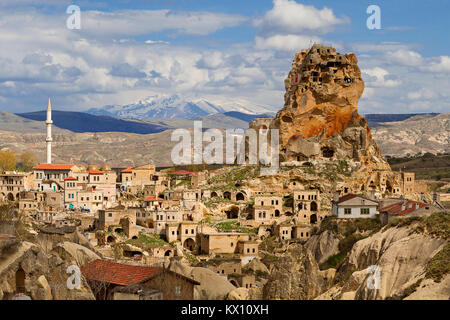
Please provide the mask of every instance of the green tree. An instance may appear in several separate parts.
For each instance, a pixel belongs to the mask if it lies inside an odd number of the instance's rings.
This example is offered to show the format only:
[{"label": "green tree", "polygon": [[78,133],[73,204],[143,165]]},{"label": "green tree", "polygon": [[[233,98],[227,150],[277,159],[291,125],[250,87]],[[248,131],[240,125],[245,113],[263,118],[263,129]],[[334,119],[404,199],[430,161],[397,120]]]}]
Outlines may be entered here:
[{"label": "green tree", "polygon": [[31,171],[33,167],[34,167],[38,164],[38,160],[34,153],[30,151],[26,151],[22,153],[19,158],[21,163],[21,167],[22,167],[24,171]]},{"label": "green tree", "polygon": [[0,151],[0,172],[3,171],[7,171],[14,170],[16,167],[17,163],[17,159],[14,153],[10,150],[2,150],[4,151]]}]

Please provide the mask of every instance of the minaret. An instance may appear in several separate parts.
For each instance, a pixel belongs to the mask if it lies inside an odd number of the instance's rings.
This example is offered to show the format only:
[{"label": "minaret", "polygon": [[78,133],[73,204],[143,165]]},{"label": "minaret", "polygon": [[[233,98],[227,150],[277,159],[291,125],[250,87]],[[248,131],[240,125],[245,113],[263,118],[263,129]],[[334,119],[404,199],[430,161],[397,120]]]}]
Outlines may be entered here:
[{"label": "minaret", "polygon": [[46,137],[47,157],[47,163],[50,164],[51,164],[52,160],[52,153],[51,149],[52,145],[52,136],[51,131],[53,120],[52,122],[51,115],[51,106],[50,97],[48,101],[47,111],[46,128],[47,137]]}]

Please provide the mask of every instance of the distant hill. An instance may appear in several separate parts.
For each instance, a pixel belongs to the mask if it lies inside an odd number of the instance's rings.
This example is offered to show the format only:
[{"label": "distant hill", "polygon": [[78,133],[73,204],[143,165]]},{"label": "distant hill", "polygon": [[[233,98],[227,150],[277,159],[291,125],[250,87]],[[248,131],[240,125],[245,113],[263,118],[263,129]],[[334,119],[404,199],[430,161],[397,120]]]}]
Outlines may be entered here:
[{"label": "distant hill", "polygon": [[[81,133],[84,132],[122,132],[144,134],[157,133],[167,129],[167,127],[162,125],[148,123],[132,120],[125,120],[107,116],[99,116],[86,113],[61,111],[53,110],[52,113],[52,119],[55,126],[75,132]],[[27,119],[44,122],[46,118],[46,111],[40,111],[38,112],[16,114],[18,116]]]},{"label": "distant hill", "polygon": [[275,115],[274,113],[256,114],[249,114],[243,113],[236,111],[229,111],[231,112],[226,112],[223,114],[229,117],[236,118],[246,122],[250,122],[254,120],[255,118],[259,118],[274,117]]},{"label": "distant hill", "polygon": [[402,121],[418,115],[425,116],[435,116],[439,114],[440,113],[412,113],[410,114],[367,114],[364,116],[366,120],[370,123],[371,122],[389,122]]},{"label": "distant hill", "polygon": [[450,113],[444,113],[435,115],[423,114],[415,115],[407,119],[402,121],[380,122],[375,125],[370,125],[371,132],[373,137],[382,151],[384,155],[396,156],[415,155],[419,153],[430,153],[434,154],[446,152],[450,149]]},{"label": "distant hill", "polygon": [[[23,133],[45,133],[45,125],[42,121],[38,121],[22,117],[8,112],[0,111],[0,131],[11,131]],[[55,133],[67,132],[68,131],[55,127],[53,131]]]}]

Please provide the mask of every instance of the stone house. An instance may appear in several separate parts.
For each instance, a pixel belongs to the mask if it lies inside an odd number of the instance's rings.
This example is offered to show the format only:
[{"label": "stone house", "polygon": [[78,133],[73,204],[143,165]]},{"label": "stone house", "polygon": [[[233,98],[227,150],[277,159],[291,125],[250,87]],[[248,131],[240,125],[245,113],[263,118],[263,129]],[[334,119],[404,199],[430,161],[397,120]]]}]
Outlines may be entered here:
[{"label": "stone house", "polygon": [[254,210],[253,215],[255,221],[264,224],[270,224],[274,221],[282,216],[283,210],[283,199],[281,196],[271,195],[259,195],[255,197],[255,201],[253,206]]},{"label": "stone house", "polygon": [[299,222],[304,223],[314,224],[321,220],[322,216],[320,214],[320,194],[319,190],[306,190],[304,191],[295,191],[293,195],[293,200],[294,212]]},{"label": "stone house", "polygon": [[292,237],[292,231],[293,225],[287,223],[283,223],[276,226],[275,229],[276,237],[277,235],[280,239],[281,240],[290,240]]},{"label": "stone house", "polygon": [[[116,294],[117,292],[137,295],[136,300],[145,299],[139,295],[146,289],[152,289],[162,293],[162,299],[167,300],[193,300],[195,286],[200,284],[199,282],[167,269],[135,265],[122,264],[99,259],[84,265],[80,268],[83,275],[87,280],[97,300],[112,300],[117,299],[121,296]],[[139,285],[139,289],[134,290],[133,286]]]},{"label": "stone house", "polygon": [[[136,215],[134,211],[126,209],[122,207],[118,207],[116,208],[106,209],[98,211],[98,230],[104,230],[112,226],[114,232],[122,232],[129,238],[136,237],[138,233],[136,225]],[[111,243],[115,239],[108,239],[107,237],[106,241]]]},{"label": "stone house", "polygon": [[193,252],[196,248],[197,240],[198,225],[196,222],[188,221],[178,222],[166,223],[165,232],[166,240],[170,243],[177,241],[180,241],[184,248]]},{"label": "stone house", "polygon": [[64,179],[72,175],[76,172],[80,172],[81,170],[80,168],[72,164],[40,164],[33,168],[33,172],[34,182],[33,189],[43,191],[43,181],[54,181],[60,185],[64,185]]},{"label": "stone house", "polygon": [[445,209],[434,204],[425,203],[416,201],[408,200],[402,200],[392,204],[379,209],[379,219],[382,225],[386,225],[394,218],[416,217],[427,216],[435,212],[445,212]]},{"label": "stone house", "polygon": [[28,191],[33,189],[34,179],[32,173],[14,172],[4,172],[0,174],[0,201],[14,201],[19,199],[19,193],[23,191]]},{"label": "stone house", "polygon": [[207,268],[218,274],[227,276],[233,274],[237,275],[242,273],[242,267],[241,260],[239,259],[225,259],[216,258],[218,259],[211,260],[207,262],[206,267]]},{"label": "stone house", "polygon": [[254,256],[254,257],[258,256],[259,252],[259,244],[257,241],[253,241],[249,240],[250,241],[241,241],[238,243],[239,249],[239,253],[243,256]]},{"label": "stone house", "polygon": [[245,233],[229,232],[221,232],[217,233],[208,233],[210,234],[202,233],[199,234],[200,241],[199,242],[199,252],[205,254],[231,254],[240,253],[240,248],[239,243],[242,242],[249,241],[249,234]]}]

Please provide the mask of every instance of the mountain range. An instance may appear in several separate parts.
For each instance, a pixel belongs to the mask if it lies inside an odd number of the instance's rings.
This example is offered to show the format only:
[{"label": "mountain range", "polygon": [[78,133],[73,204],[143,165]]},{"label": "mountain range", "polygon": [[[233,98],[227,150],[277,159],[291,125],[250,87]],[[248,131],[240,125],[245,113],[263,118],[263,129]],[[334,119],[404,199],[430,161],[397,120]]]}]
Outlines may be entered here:
[{"label": "mountain range", "polygon": [[168,119],[186,119],[190,120],[209,115],[230,112],[237,112],[250,115],[253,114],[264,113],[274,111],[266,107],[255,105],[248,105],[244,106],[242,102],[235,101],[224,103],[213,102],[202,99],[191,99],[177,95],[154,95],[127,105],[109,105],[99,108],[91,108],[85,112],[95,115],[100,115],[131,119],[147,119],[151,118]]}]

